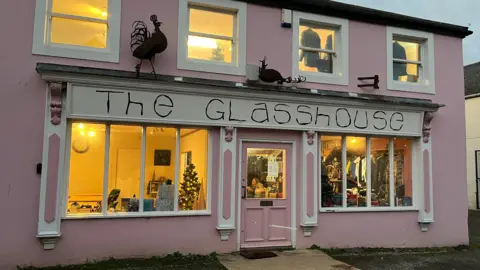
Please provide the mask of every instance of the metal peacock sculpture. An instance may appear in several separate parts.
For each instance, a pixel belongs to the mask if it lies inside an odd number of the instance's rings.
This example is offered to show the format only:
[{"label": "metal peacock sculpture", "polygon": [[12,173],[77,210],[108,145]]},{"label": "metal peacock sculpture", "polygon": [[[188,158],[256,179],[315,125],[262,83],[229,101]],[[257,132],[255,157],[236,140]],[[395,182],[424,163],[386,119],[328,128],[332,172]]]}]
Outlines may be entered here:
[{"label": "metal peacock sculpture", "polygon": [[130,47],[133,52],[133,56],[141,60],[139,64],[137,64],[135,68],[137,73],[137,77],[139,76],[141,67],[143,60],[149,60],[152,67],[152,71],[156,79],[156,74],[153,62],[156,54],[161,53],[167,48],[168,44],[167,39],[165,35],[160,29],[162,23],[158,21],[156,15],[151,15],[150,19],[154,26],[154,32],[150,33],[146,24],[142,21],[135,21],[132,25],[134,29],[131,34],[131,38]]}]

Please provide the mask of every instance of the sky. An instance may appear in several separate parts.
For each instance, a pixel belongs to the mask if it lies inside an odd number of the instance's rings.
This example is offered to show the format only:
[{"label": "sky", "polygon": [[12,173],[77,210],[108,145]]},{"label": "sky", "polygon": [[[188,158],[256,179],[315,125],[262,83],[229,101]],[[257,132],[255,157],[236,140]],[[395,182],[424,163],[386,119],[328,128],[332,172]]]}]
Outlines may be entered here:
[{"label": "sky", "polygon": [[468,26],[474,33],[463,40],[463,47],[464,65],[466,65],[480,61],[480,0],[335,0],[335,1],[367,7],[416,17],[448,23],[464,26]]}]

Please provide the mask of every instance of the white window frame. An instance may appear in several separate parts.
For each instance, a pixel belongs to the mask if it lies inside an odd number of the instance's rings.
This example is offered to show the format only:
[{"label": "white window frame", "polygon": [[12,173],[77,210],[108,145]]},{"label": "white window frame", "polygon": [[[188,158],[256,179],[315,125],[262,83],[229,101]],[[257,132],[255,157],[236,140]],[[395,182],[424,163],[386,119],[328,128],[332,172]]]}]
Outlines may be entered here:
[{"label": "white window frame", "polygon": [[[52,0],[36,0],[32,54],[59,57],[108,62],[119,63],[120,33],[121,11],[121,1],[115,0],[108,0],[107,39],[107,46],[105,49],[101,48],[97,48],[64,44],[55,44],[50,42],[51,24],[51,18]],[[76,16],[62,14],[61,17],[70,17],[75,18]],[[95,19],[90,20],[95,22]]]},{"label": "white window frame", "polygon": [[[320,15],[298,12],[294,11],[293,14],[293,48],[292,57],[293,61],[292,68],[292,77],[305,76],[308,82],[339,85],[349,85],[349,21],[346,19],[337,18]],[[320,27],[332,28],[336,29],[334,41],[335,54],[333,57],[333,73],[311,72],[303,71],[299,70],[299,51],[300,47],[299,40],[299,28],[301,24],[301,21],[308,21]],[[328,50],[319,49],[318,52],[332,52]]]},{"label": "white window frame", "polygon": [[[387,86],[388,90],[412,92],[430,94],[435,94],[435,80],[434,45],[434,35],[430,33],[387,26],[387,38],[386,42],[387,48]],[[394,40],[407,41],[418,43],[420,44],[420,57],[421,61],[416,62],[419,66],[419,81],[415,83],[398,81],[394,80],[393,75],[393,51],[392,44]],[[404,61],[407,63],[415,63],[411,61]]]},{"label": "white window frame", "polygon": [[[366,154],[367,176],[367,206],[363,207],[347,207],[347,178],[345,169],[347,162],[347,137],[351,137],[356,135],[342,135],[342,142],[342,207],[324,207],[322,204],[321,182],[319,185],[319,211],[324,213],[329,212],[386,212],[419,211],[419,203],[422,199],[418,194],[418,190],[422,190],[420,188],[421,182],[419,178],[418,167],[416,163],[418,154],[416,151],[416,145],[420,138],[411,138],[411,144],[410,148],[412,156],[411,160],[412,176],[412,206],[395,206],[395,200],[394,196],[389,195],[389,206],[371,206],[371,139],[374,138],[383,138],[378,136],[364,136],[366,139]],[[389,194],[394,194],[395,185],[394,172],[394,137],[383,137],[389,140]],[[318,148],[319,154],[317,155],[321,156],[321,135],[318,136],[320,143]],[[321,168],[319,168],[320,174],[321,176]]]},{"label": "white window frame", "polygon": [[[245,3],[228,0],[179,0],[179,14],[177,62],[177,68],[183,70],[187,70],[207,72],[235,75],[240,75],[242,76],[246,74],[246,16],[247,4]],[[189,59],[188,56],[189,15],[189,6],[207,7],[213,11],[224,12],[236,11],[236,15],[234,23],[232,57],[232,63],[225,63],[195,59]],[[201,33],[200,36],[210,36]],[[231,39],[229,37],[221,39]],[[210,35],[215,38],[216,36]]]},{"label": "white window frame", "polygon": [[[123,125],[124,123],[109,122],[101,121],[88,121],[88,123],[101,124],[105,124],[105,142],[104,171],[102,197],[102,212],[97,214],[75,215],[67,213],[70,162],[72,134],[72,123],[81,121],[74,119],[69,119],[67,126],[67,139],[65,145],[66,153],[64,163],[64,169],[62,188],[62,195],[60,204],[62,215],[62,219],[93,219],[116,218],[149,217],[178,216],[202,216],[211,215],[212,180],[213,170],[213,140],[212,129],[204,129],[208,131],[207,140],[207,169],[206,186],[207,190],[206,195],[206,210],[178,210],[178,189],[180,185],[180,178],[181,176],[179,172],[181,159],[180,146],[180,129],[191,128],[186,126],[171,127],[177,129],[176,136],[175,164],[174,165],[175,169],[174,190],[174,211],[153,211],[143,212],[143,206],[144,194],[143,190],[139,194],[139,212],[120,212],[108,213],[105,206],[108,198],[109,172],[110,174],[109,162],[110,156],[109,151],[110,143],[110,129],[111,125]],[[142,127],[141,156],[141,163],[139,187],[145,186],[145,167],[146,141],[147,127],[166,127],[155,124],[147,124],[133,123],[128,125]]]}]

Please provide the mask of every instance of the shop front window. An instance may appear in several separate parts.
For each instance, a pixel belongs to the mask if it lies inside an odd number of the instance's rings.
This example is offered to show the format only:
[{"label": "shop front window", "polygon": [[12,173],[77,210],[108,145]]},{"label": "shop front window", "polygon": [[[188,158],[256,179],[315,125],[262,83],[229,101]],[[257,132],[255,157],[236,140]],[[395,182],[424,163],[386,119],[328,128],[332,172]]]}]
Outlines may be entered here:
[{"label": "shop front window", "polygon": [[343,136],[321,136],[321,208],[328,208],[405,207],[413,207],[412,151],[412,140],[407,138],[386,138]]},{"label": "shop front window", "polygon": [[165,127],[152,127],[148,126],[82,123],[71,123],[71,147],[69,164],[68,183],[67,215],[72,216],[107,215],[140,215],[144,212],[151,212],[207,210],[208,130]]}]

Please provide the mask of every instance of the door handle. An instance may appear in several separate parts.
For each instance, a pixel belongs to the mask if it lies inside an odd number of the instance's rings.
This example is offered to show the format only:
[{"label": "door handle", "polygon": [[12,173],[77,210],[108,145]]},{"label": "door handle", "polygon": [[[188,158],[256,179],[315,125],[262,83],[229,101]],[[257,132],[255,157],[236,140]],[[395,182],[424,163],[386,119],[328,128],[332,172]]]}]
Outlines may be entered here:
[{"label": "door handle", "polygon": [[246,187],[244,186],[242,186],[242,199],[245,199],[246,197]]}]

